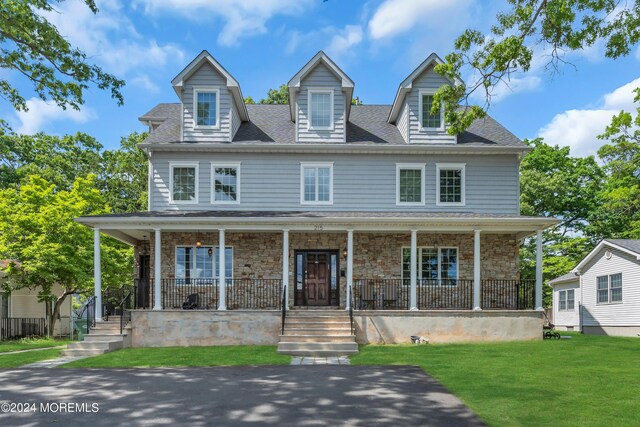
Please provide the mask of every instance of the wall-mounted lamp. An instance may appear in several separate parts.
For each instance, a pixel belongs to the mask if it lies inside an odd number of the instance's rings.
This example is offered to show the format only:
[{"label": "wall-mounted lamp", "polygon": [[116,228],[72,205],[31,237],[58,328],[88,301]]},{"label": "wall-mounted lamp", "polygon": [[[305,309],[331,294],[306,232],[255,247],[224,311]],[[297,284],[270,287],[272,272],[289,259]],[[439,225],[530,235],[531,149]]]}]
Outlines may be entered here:
[{"label": "wall-mounted lamp", "polygon": [[347,249],[344,249],[343,253],[343,257],[346,259],[348,255]]}]

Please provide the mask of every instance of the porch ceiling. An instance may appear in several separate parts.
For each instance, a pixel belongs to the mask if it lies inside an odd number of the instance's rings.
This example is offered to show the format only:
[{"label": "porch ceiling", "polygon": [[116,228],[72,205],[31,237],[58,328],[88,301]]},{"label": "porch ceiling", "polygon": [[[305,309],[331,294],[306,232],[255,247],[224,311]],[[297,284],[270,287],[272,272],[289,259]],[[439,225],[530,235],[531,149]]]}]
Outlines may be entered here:
[{"label": "porch ceiling", "polygon": [[137,241],[148,239],[152,230],[157,229],[167,232],[176,231],[202,231],[224,229],[231,232],[240,231],[278,232],[286,229],[292,232],[343,232],[350,229],[356,232],[408,232],[413,229],[422,232],[455,233],[470,233],[476,230],[491,234],[516,234],[518,238],[526,237],[540,230],[550,227],[559,222],[554,218],[488,214],[425,212],[320,212],[238,211],[164,211],[79,217],[75,220],[91,228],[98,228],[106,234],[132,245]]}]

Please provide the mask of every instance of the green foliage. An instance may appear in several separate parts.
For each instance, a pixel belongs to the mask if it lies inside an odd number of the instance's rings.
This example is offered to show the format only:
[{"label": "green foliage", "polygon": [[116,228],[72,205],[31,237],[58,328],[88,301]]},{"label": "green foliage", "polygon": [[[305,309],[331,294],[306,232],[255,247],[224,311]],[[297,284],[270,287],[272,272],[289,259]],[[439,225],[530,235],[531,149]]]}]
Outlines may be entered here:
[{"label": "green foliage", "polygon": [[[489,34],[470,29],[465,30],[454,42],[454,51],[445,57],[445,64],[436,65],[437,72],[455,81],[463,74],[468,74],[469,69],[477,77],[469,86],[462,84],[453,87],[445,86],[435,94],[434,110],[443,102],[450,133],[456,134],[469,127],[473,120],[483,117],[497,86],[508,82],[512,75],[527,72],[536,57],[549,56],[549,69],[555,71],[564,60],[564,53],[588,48],[597,42],[603,42],[605,47],[605,57],[616,58],[630,54],[631,49],[640,39],[640,0],[621,2],[613,0],[508,0],[508,10],[498,14]],[[475,91],[481,91],[486,101],[483,107],[469,106],[468,99]],[[459,104],[466,106],[459,110]]]},{"label": "green foliage", "polygon": [[247,104],[255,104],[255,103],[254,99],[250,96],[244,98],[244,103]]},{"label": "green foliage", "polygon": [[282,84],[278,90],[274,89],[269,89],[267,94],[267,98],[262,99],[258,102],[261,104],[289,104],[289,95],[288,88],[286,84]]},{"label": "green foliage", "polygon": [[[0,4],[0,67],[4,69],[15,70],[30,82],[35,93],[43,100],[51,100],[63,109],[69,107],[79,110],[84,101],[84,94],[91,84],[103,90],[108,90],[120,106],[124,102],[121,90],[125,83],[98,67],[87,62],[87,55],[70,44],[66,38],[62,36],[54,26],[43,17],[44,12],[55,12],[54,4],[59,1],[43,0],[3,0]],[[27,111],[26,98],[6,79],[0,78],[0,97],[7,99],[17,111]],[[94,0],[82,0],[95,15],[98,11]]]}]

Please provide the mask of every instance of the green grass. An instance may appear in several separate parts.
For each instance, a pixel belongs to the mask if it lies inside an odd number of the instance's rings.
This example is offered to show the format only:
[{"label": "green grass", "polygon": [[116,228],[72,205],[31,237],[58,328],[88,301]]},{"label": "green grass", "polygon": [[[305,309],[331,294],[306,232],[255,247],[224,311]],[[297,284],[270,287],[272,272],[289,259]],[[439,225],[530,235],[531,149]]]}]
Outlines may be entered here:
[{"label": "green grass", "polygon": [[362,346],[359,354],[350,359],[354,365],[417,365],[440,381],[451,391],[459,397],[491,426],[530,425],[594,426],[599,425],[637,425],[640,391],[640,339],[582,335],[562,332],[572,336],[571,340],[482,344]]},{"label": "green grass", "polygon": [[58,357],[63,349],[48,349],[46,350],[13,354],[0,354],[0,368],[15,368],[27,364],[50,359],[54,359]]},{"label": "green grass", "polygon": [[121,368],[138,367],[142,368],[155,367],[182,367],[205,366],[286,365],[290,363],[290,357],[277,354],[276,346],[218,346],[214,347],[176,347],[154,348],[131,348],[109,353],[99,356],[83,359],[63,365],[63,367],[100,368]]},{"label": "green grass", "polygon": [[0,353],[15,351],[51,347],[67,345],[71,340],[59,340],[51,338],[24,338],[24,339],[5,341],[0,341]]}]

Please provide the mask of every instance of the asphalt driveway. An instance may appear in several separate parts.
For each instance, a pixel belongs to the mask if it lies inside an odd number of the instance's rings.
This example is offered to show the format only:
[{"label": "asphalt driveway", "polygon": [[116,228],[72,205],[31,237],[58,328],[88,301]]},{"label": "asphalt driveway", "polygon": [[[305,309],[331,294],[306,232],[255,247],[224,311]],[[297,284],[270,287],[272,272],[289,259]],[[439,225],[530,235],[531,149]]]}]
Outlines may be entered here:
[{"label": "asphalt driveway", "polygon": [[435,426],[439,425],[476,426],[484,424],[461,401],[417,367],[317,366],[275,366],[271,367],[225,367],[170,369],[56,369],[0,370],[0,426],[57,424],[67,426],[169,425],[254,426],[262,425],[329,426],[372,426],[376,425],[411,426]]}]

